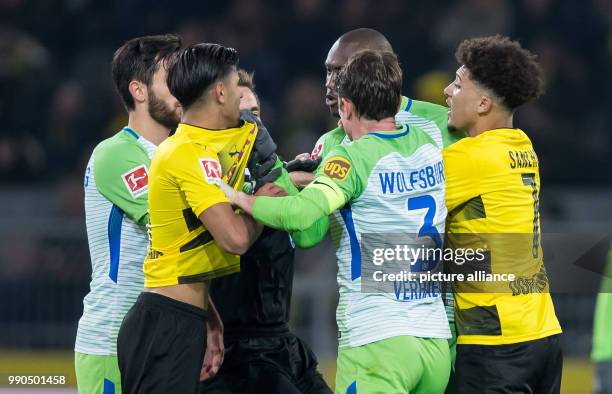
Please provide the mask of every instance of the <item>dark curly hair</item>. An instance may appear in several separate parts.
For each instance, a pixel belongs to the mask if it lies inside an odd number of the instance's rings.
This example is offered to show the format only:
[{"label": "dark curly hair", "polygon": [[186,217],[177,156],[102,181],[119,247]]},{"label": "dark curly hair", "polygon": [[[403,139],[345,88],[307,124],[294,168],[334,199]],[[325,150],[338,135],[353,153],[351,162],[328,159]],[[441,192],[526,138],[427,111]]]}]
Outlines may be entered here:
[{"label": "dark curly hair", "polygon": [[536,55],[521,47],[520,43],[499,35],[469,39],[463,41],[459,46],[455,54],[457,61],[468,69],[472,78],[483,86],[489,89],[502,100],[504,105],[512,111],[521,105],[538,97],[543,93],[543,72],[536,60]]}]

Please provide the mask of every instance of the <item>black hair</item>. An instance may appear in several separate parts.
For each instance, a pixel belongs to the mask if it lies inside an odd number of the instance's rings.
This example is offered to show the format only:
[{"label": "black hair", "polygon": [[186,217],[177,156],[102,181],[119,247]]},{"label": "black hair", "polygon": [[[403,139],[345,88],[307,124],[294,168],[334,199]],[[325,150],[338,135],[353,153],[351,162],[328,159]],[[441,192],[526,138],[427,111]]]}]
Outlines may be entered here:
[{"label": "black hair", "polygon": [[180,103],[185,111],[201,98],[214,82],[227,76],[231,71],[236,70],[239,61],[238,52],[234,49],[211,43],[199,43],[180,50],[172,59],[168,69],[168,86],[170,91]]},{"label": "black hair", "polygon": [[165,35],[145,36],[132,39],[128,41],[115,51],[111,66],[113,81],[116,89],[127,111],[134,110],[135,104],[132,96],[129,90],[129,85],[134,79],[150,86],[153,76],[158,69],[160,64],[168,61],[176,51],[178,51],[182,44],[181,38],[177,35],[173,34],[167,34]]},{"label": "black hair", "polygon": [[512,41],[507,37],[496,35],[487,37],[469,39],[462,42],[459,46],[455,54],[457,61],[468,69],[471,78],[484,87],[490,89],[501,101],[511,112],[521,105],[538,97],[543,93],[543,72],[536,59],[536,55],[525,49],[516,41]]}]

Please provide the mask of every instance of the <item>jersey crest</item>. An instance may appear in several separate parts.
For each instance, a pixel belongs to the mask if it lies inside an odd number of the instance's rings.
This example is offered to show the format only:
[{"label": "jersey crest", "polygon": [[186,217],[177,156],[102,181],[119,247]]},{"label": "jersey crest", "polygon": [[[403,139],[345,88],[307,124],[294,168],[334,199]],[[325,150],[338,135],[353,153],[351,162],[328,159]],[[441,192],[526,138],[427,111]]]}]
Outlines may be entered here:
[{"label": "jersey crest", "polygon": [[320,155],[322,151],[323,147],[323,145],[322,143],[318,143],[314,148],[311,154],[311,158],[312,160],[316,160]]}]

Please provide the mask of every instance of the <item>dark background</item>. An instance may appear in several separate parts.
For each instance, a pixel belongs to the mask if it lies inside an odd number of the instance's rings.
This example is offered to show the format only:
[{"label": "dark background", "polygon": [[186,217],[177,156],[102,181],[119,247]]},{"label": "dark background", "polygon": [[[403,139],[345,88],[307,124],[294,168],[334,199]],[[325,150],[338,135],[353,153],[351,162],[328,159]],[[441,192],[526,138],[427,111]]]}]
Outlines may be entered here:
[{"label": "dark background", "polygon": [[[218,42],[238,49],[241,66],[253,72],[262,104],[262,117],[279,146],[279,153],[287,158],[311,149],[318,136],[335,125],[324,103],[324,61],[330,47],[341,34],[356,27],[373,27],[387,36],[402,62],[405,94],[414,98],[444,104],[442,90],[452,79],[457,66],[453,54],[458,43],[465,38],[500,33],[520,40],[524,46],[537,53],[545,71],[547,94],[539,100],[519,110],[515,123],[531,136],[541,164],[543,231],[609,233],[612,226],[611,106],[612,0],[517,0],[410,1],[394,0],[189,1],[0,0],[0,207],[4,208],[0,216],[0,349],[72,349],[83,296],[88,291],[91,272],[84,223],[82,179],[86,162],[96,144],[124,127],[128,118],[111,84],[110,63],[114,50],[134,36],[174,32],[183,36],[185,43]],[[335,260],[329,243],[298,255],[292,323],[321,357],[334,357]],[[590,294],[555,295],[556,308],[565,331],[564,344],[567,355],[585,360],[589,355],[595,286]]]}]

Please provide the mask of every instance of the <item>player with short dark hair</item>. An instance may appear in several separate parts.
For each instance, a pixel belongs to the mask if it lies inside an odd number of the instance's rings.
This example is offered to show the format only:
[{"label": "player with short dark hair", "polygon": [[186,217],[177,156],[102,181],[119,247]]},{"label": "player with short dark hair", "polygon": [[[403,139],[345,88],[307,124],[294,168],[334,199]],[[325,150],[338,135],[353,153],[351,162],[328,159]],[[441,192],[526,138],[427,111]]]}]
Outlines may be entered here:
[{"label": "player with short dark hair", "polygon": [[[273,198],[248,196],[220,183],[231,201],[268,226],[289,231],[299,231],[310,227],[318,220],[331,214],[330,221],[336,222],[341,232],[337,246],[339,299],[336,317],[340,333],[336,380],[336,393],[442,393],[446,387],[451,366],[449,347],[446,339],[451,336],[444,305],[439,292],[415,290],[415,298],[397,299],[395,295],[384,291],[361,291],[371,267],[362,266],[360,243],[366,234],[386,235],[399,233],[418,234],[426,231],[428,235],[413,241],[413,247],[438,241],[443,230],[446,213],[444,205],[444,184],[441,148],[427,133],[417,127],[404,125],[397,127],[394,117],[401,102],[402,73],[395,54],[363,50],[352,57],[338,75],[339,113],[350,143],[333,147],[317,171],[314,181],[295,196]],[[398,187],[393,191],[383,180],[403,173],[432,172],[431,182],[414,182],[411,189]],[[318,241],[322,239],[327,231],[327,227],[318,229]]]},{"label": "player with short dark hair", "polygon": [[444,89],[449,107],[448,126],[465,130],[470,136],[445,149],[444,160],[447,186],[446,201],[449,212],[447,223],[447,240],[451,246],[459,244],[488,251],[490,257],[476,267],[488,273],[509,272],[517,276],[517,280],[497,283],[475,282],[470,284],[469,291],[460,291],[467,284],[458,283],[455,295],[455,310],[458,333],[455,384],[455,393],[501,392],[559,393],[562,367],[562,354],[559,342],[560,327],[549,292],[540,239],[539,195],[540,183],[538,158],[527,134],[513,125],[513,118],[517,108],[542,95],[542,71],[533,54],[508,37],[493,36],[466,40],[459,45],[455,56],[460,65],[454,81]]},{"label": "player with short dark hair", "polygon": [[181,39],[175,35],[159,35],[135,38],[125,43],[115,52],[112,62],[113,82],[128,113],[128,125],[113,136],[99,143],[94,150],[88,163],[84,180],[86,221],[92,267],[90,291],[83,300],[84,308],[78,327],[75,346],[75,366],[78,388],[81,393],[120,393],[122,389],[116,349],[117,334],[123,317],[134,303],[143,286],[142,262],[146,254],[148,239],[145,226],[148,220],[147,207],[148,174],[153,153],[180,120],[181,110],[179,103],[170,93],[166,83],[167,67],[170,57],[181,47]]},{"label": "player with short dark hair", "polygon": [[[119,364],[125,393],[194,393],[198,391],[201,370],[210,376],[217,372],[223,358],[222,323],[209,296],[210,279],[237,272],[240,268],[240,255],[246,251],[261,233],[262,227],[249,216],[236,213],[225,196],[216,186],[222,179],[233,187],[242,188],[248,159],[254,155],[255,149],[263,149],[267,145],[256,142],[261,137],[270,139],[266,131],[254,122],[242,119],[239,110],[240,96],[238,92],[237,51],[217,44],[197,44],[183,49],[173,56],[168,69],[168,87],[183,107],[183,115],[175,133],[160,145],[151,163],[149,193],[150,244],[148,254],[144,262],[145,289],[124,319],[118,337]],[[274,150],[258,151],[260,159],[269,159]]]},{"label": "player with short dark hair", "polygon": [[[219,373],[201,384],[200,393],[222,394],[243,393],[289,394],[294,393],[331,394],[331,391],[317,370],[317,359],[308,345],[290,331],[288,324],[293,283],[295,244],[288,233],[265,227],[260,237],[240,259],[241,272],[213,280],[209,290],[224,323],[225,358]],[[238,86],[241,96],[241,109],[251,111],[259,116],[259,104],[254,87],[252,74],[240,69]],[[291,194],[298,194],[285,170],[274,183]],[[299,234],[294,234],[295,243],[299,246],[303,245]]]}]

